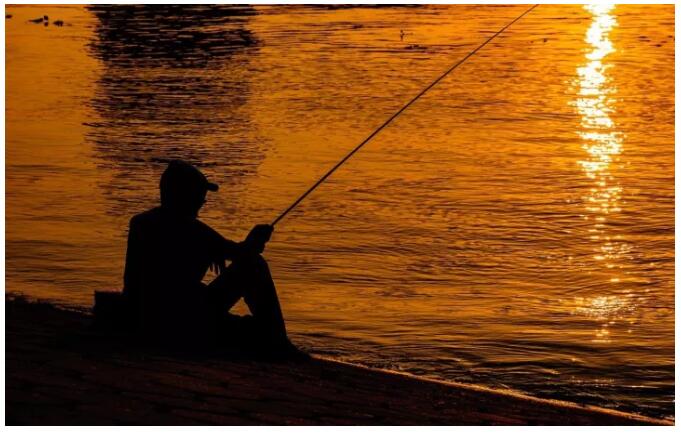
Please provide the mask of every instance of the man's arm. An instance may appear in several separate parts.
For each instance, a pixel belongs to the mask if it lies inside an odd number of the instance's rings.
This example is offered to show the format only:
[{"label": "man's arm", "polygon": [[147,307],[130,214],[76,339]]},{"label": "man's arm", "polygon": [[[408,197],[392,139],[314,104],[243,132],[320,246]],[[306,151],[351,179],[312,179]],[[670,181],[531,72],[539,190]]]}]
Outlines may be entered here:
[{"label": "man's arm", "polygon": [[243,254],[243,247],[240,243],[229,240],[223,237],[222,238],[220,250],[224,258],[224,259],[232,261],[239,256]]},{"label": "man's arm", "polygon": [[208,226],[204,225],[208,230],[215,246],[215,255],[217,260],[228,260],[232,261],[245,255],[253,255],[262,253],[267,242],[270,238],[273,228],[269,225],[256,225],[251,231],[244,241],[240,242],[235,242],[227,239]]},{"label": "man's arm", "polygon": [[212,263],[228,260],[233,261],[234,259],[242,254],[242,247],[240,243],[227,239],[209,226],[202,222],[197,220],[204,231],[209,251],[209,255]]}]

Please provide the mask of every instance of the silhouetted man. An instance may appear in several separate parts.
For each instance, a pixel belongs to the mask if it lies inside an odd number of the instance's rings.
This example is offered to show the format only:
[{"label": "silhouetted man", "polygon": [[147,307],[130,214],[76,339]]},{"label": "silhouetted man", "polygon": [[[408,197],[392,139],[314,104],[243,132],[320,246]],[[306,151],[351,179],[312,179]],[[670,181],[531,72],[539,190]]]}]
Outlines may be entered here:
[{"label": "silhouetted man", "polygon": [[[184,161],[171,161],[160,180],[161,206],[134,216],[130,222],[124,279],[124,293],[135,313],[138,327],[147,335],[169,342],[193,343],[224,338],[250,343],[258,347],[285,351],[296,349],[288,342],[284,321],[276,291],[267,263],[261,255],[274,227],[267,225],[256,225],[243,242],[234,242],[226,239],[197,218],[208,191],[217,191],[219,186],[208,181],[198,169]],[[253,316],[243,318],[227,315],[228,311],[242,296]],[[215,269],[220,275],[207,286],[201,282],[209,267]],[[232,262],[225,268],[225,260]]]}]

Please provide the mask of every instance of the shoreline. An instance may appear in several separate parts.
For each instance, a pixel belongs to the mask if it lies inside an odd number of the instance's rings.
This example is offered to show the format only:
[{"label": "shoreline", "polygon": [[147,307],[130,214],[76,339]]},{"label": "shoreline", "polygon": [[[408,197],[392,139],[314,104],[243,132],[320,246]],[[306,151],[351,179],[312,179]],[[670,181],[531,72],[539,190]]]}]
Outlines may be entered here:
[{"label": "shoreline", "polygon": [[317,356],[306,362],[270,362],[248,359],[238,355],[189,355],[136,347],[117,340],[106,339],[88,329],[91,319],[81,312],[60,309],[50,304],[6,298],[6,424],[11,425],[138,425],[472,425],[674,425],[673,420],[657,419],[593,406],[540,398],[479,386],[417,377],[411,374],[361,366]]}]

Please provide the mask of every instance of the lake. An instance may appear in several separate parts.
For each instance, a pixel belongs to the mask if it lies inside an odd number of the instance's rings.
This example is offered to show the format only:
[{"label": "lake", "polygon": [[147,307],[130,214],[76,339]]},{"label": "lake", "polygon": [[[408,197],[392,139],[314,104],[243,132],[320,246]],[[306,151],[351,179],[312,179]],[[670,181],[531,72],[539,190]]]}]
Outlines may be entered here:
[{"label": "lake", "polygon": [[[480,51],[409,108],[278,224],[265,254],[270,263],[293,340],[312,353],[383,368],[669,418],[674,418],[674,5],[629,5],[611,6],[541,5]],[[90,306],[94,289],[121,289],[128,219],[158,202],[158,179],[170,158],[194,161],[222,189],[209,197],[200,218],[230,239],[241,240],[253,224],[271,222],[318,178],[431,81],[523,11],[527,6],[478,5],[398,7],[210,6],[47,6],[6,6],[6,25],[5,200],[6,290],[79,308]],[[49,24],[28,22],[47,14]]]}]

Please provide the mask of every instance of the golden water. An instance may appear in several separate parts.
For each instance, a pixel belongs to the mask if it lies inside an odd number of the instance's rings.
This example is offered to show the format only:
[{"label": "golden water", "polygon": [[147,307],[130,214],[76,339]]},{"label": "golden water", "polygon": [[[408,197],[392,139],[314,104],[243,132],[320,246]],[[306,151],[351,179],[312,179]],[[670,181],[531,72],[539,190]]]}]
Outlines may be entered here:
[{"label": "golden water", "polygon": [[[267,252],[294,340],[312,352],[428,376],[475,383],[673,418],[674,380],[674,6],[541,6],[480,52],[410,108],[279,224]],[[62,6],[7,6],[6,44],[6,290],[74,305],[89,306],[93,289],[120,289],[128,218],[157,202],[157,180],[168,158],[196,161],[223,188],[209,199],[201,218],[228,237],[239,240],[254,223],[271,221],[329,167],[442,71],[524,10],[525,6],[428,6],[412,8],[361,8],[259,7],[209,13],[200,5],[180,17],[177,9]],[[26,22],[44,14],[67,23],[61,27]]]}]

